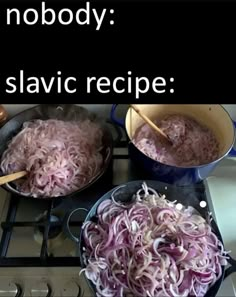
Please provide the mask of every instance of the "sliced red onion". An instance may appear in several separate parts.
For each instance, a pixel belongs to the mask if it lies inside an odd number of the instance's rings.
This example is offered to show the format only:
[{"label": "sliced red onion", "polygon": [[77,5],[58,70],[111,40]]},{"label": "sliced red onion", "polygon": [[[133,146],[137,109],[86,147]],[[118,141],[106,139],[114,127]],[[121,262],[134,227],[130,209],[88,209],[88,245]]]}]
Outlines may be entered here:
[{"label": "sliced red onion", "polygon": [[153,243],[153,249],[156,254],[159,255],[158,248],[158,247],[160,243],[165,243],[165,239],[163,238],[156,238]]},{"label": "sliced red onion", "polygon": [[168,136],[172,140],[172,145],[169,145],[162,140],[161,136],[154,132],[152,128],[147,124],[143,124],[136,130],[132,141],[138,149],[151,158],[162,163],[170,165],[187,167],[207,164],[218,158],[219,154],[219,143],[214,134],[208,127],[203,126],[194,119],[180,114],[169,114],[162,118],[158,118],[155,122]]},{"label": "sliced red onion", "polygon": [[63,196],[71,193],[81,188],[91,181],[100,171],[103,162],[103,158],[100,152],[102,145],[102,131],[98,125],[89,120],[81,121],[63,121],[51,119],[49,120],[36,120],[24,123],[22,131],[15,136],[8,145],[7,149],[3,154],[1,160],[1,168],[4,174],[8,174],[23,170],[29,171],[28,176],[25,180],[15,182],[18,190],[25,195],[30,195],[34,197],[50,197]]},{"label": "sliced red onion", "polygon": [[92,222],[84,223],[83,232],[86,248],[84,255],[87,259],[87,265],[85,271],[86,275],[95,285],[97,289],[97,296],[106,297],[126,297],[127,295],[141,297],[186,296],[203,296],[222,274],[221,265],[227,265],[227,256],[222,245],[205,220],[192,208],[178,210],[167,200],[163,197],[158,195],[144,184],[138,192],[136,199],[130,205],[121,205],[116,200],[115,204],[112,200],[103,201],[98,210],[98,220],[97,225]]},{"label": "sliced red onion", "polygon": [[198,253],[196,249],[197,248],[190,248],[189,247],[188,252],[186,256],[183,260],[186,261],[188,261],[196,257]]},{"label": "sliced red onion", "polygon": [[97,210],[97,214],[100,215],[104,210],[104,209],[112,204],[112,201],[110,200],[105,200],[98,206]]}]

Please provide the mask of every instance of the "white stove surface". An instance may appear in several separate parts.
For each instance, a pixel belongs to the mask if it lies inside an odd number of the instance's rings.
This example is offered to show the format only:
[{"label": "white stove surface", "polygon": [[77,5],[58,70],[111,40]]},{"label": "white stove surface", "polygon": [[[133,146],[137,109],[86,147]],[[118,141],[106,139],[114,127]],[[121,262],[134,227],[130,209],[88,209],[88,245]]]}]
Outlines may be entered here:
[{"label": "white stove surface", "polygon": [[20,297],[44,297],[48,296],[61,297],[92,297],[93,295],[84,277],[83,273],[79,276],[80,269],[75,267],[71,267],[43,268],[0,268],[0,297],[15,297],[21,291]]},{"label": "white stove surface", "polygon": [[[211,175],[207,180],[207,182],[209,193],[208,198],[209,196],[210,209],[212,209],[213,215],[215,218],[223,238],[224,243],[226,249],[231,251],[231,256],[236,260],[236,158],[225,158],[216,168]],[[236,296],[236,274],[232,274],[232,276],[228,277],[223,283],[220,291],[218,296]]]}]

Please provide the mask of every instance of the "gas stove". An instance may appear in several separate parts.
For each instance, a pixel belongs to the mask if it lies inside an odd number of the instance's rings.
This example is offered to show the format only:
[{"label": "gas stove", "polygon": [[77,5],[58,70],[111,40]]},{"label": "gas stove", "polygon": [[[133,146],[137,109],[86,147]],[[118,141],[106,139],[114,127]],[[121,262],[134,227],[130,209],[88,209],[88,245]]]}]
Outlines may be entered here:
[{"label": "gas stove", "polygon": [[[0,220],[1,224],[0,233],[0,296],[34,297],[66,297],[92,297],[93,294],[83,274],[79,274],[81,269],[78,254],[78,245],[68,237],[63,227],[68,216],[74,209],[85,208],[89,210],[100,197],[115,186],[134,180],[147,180],[148,176],[138,170],[129,158],[127,147],[127,140],[124,136],[114,147],[112,164],[102,178],[91,187],[79,194],[67,199],[45,200],[29,199],[13,195],[0,188]],[[207,181],[185,189],[194,201],[213,214],[218,222],[211,190]],[[86,213],[80,212],[71,222],[70,228],[74,235],[78,236]],[[217,296],[235,296],[231,278],[226,278]]]}]

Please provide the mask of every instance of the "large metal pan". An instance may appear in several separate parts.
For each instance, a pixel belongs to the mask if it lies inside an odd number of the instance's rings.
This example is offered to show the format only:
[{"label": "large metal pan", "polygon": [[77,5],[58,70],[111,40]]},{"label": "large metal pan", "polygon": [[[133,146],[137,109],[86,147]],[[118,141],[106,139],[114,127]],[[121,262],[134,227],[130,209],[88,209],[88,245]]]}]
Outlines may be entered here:
[{"label": "large metal pan", "polygon": [[[208,212],[199,206],[199,199],[196,198],[196,194],[188,187],[178,187],[164,183],[156,181],[146,181],[148,187],[155,189],[159,193],[165,194],[168,200],[172,201],[176,200],[180,203],[185,206],[193,206],[205,219],[208,215]],[[136,193],[142,186],[143,181],[138,181],[127,182],[124,187],[120,187],[120,186],[110,191],[100,198],[88,213],[88,214],[84,222],[90,221],[97,222],[97,210],[99,205],[105,200],[111,199],[111,194],[117,189],[115,196],[116,201],[126,202],[130,202],[134,193]],[[75,209],[67,216],[65,225],[64,226],[64,230],[72,240],[78,243],[78,255],[79,255],[82,268],[85,268],[84,260],[82,256],[85,248],[85,244],[83,239],[83,235],[82,231],[78,239],[75,234],[73,234],[69,227],[71,218],[77,212],[83,211],[86,209]],[[205,297],[215,297],[217,294],[224,279],[232,273],[236,271],[236,261],[230,257],[229,262],[232,265],[226,269],[222,265],[222,275],[218,280],[208,291]],[[220,232],[214,220],[212,220],[211,225],[212,229],[216,235],[219,240],[223,243],[222,237]],[[88,280],[90,286],[96,297],[96,289],[92,282]]]},{"label": "large metal pan", "polygon": [[[29,121],[36,119],[46,120],[49,119],[56,119],[65,121],[90,119],[92,121],[96,123],[100,126],[103,132],[103,136],[102,140],[103,144],[103,148],[101,152],[103,156],[103,165],[99,173],[87,184],[78,190],[70,194],[62,197],[67,197],[82,191],[90,186],[100,179],[107,169],[109,165],[112,158],[113,143],[113,139],[110,130],[107,126],[105,120],[99,119],[97,115],[80,106],[69,104],[58,105],[54,104],[42,104],[35,107],[26,110],[18,114],[5,123],[0,130],[0,157],[6,149],[8,144],[14,136],[18,134],[21,129],[24,122]],[[22,196],[26,196],[17,190],[13,183],[8,183],[4,185],[3,184],[3,188],[12,193]],[[58,197],[43,197],[43,199],[49,199],[56,198]],[[4,174],[0,170],[0,175]],[[28,194],[27,197],[32,198]]]}]

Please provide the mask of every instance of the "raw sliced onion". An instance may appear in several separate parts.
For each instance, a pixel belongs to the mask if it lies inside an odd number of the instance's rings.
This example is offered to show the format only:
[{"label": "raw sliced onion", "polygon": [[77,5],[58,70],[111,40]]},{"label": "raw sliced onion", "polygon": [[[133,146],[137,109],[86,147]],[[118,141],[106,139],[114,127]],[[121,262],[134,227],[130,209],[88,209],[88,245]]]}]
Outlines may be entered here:
[{"label": "raw sliced onion", "polygon": [[172,202],[168,201],[164,196],[160,196],[144,183],[142,188],[137,192],[136,199],[129,205],[120,205],[120,202],[114,201],[114,194],[110,200],[103,201],[98,208],[98,220],[97,225],[93,222],[86,222],[83,227],[83,236],[85,240],[86,250],[84,254],[87,258],[85,271],[87,278],[93,282],[97,290],[97,296],[104,297],[137,297],[180,296],[184,297],[191,296],[204,296],[207,291],[222,275],[222,265],[227,265],[227,256],[223,246],[216,236],[208,223],[192,208],[177,210]]}]

